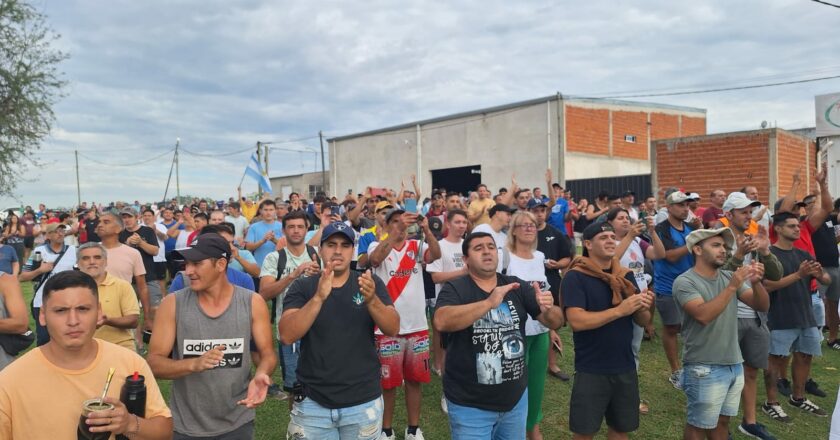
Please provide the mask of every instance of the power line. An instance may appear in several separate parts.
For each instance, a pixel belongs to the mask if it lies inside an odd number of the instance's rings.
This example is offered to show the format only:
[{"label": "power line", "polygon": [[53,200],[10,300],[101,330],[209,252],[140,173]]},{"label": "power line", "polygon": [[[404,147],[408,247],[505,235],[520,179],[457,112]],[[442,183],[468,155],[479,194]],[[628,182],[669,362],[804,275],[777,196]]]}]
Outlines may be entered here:
[{"label": "power line", "polygon": [[204,157],[219,157],[230,156],[243,153],[248,151],[252,151],[255,147],[249,147],[244,149],[231,152],[219,153],[199,153],[188,150],[181,146],[179,150],[190,155]]},{"label": "power line", "polygon": [[840,5],[835,4],[820,0],[811,0],[814,2],[829,6],[837,8],[840,8]]},{"label": "power line", "polygon": [[[661,93],[645,94],[608,96],[593,98],[591,99],[617,99],[630,98],[653,97],[701,94],[717,92],[762,88],[813,82],[840,78],[840,75],[824,77],[780,82],[744,86],[726,87],[698,90]],[[574,96],[580,98],[587,98],[582,96]]]},{"label": "power line", "polygon": [[114,167],[130,167],[145,164],[159,159],[173,152],[175,149],[170,149],[162,153],[151,158],[140,161],[136,161],[128,163],[106,163],[90,157],[80,152],[79,155],[92,162],[102,165]]}]

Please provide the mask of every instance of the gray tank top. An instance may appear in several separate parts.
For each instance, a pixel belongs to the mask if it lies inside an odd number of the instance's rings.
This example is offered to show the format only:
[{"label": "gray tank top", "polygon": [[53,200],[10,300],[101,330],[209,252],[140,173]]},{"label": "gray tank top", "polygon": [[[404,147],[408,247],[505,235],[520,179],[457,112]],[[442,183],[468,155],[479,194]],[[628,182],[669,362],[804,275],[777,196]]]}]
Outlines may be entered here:
[{"label": "gray tank top", "polygon": [[[0,347],[0,370],[4,369],[7,366],[12,362],[15,358],[9,354],[4,350]],[[8,313],[6,309],[5,302],[5,297],[0,293],[0,319],[8,318]]]},{"label": "gray tank top", "polygon": [[246,397],[252,365],[250,352],[252,311],[252,291],[235,286],[229,307],[216,318],[209,317],[199,306],[197,294],[189,287],[176,292],[176,339],[172,358],[178,360],[197,357],[215,346],[225,344],[226,348],[223,361],[216,368],[193,374],[172,381],[170,408],[172,412],[175,432],[192,436],[217,436],[234,430],[255,419],[255,411],[236,403]]}]

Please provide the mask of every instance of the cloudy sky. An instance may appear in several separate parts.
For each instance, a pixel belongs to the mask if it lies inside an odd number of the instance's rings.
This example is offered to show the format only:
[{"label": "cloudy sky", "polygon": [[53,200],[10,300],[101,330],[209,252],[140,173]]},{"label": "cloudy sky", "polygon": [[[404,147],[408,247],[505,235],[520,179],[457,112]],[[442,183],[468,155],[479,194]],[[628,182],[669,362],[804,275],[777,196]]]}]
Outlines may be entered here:
[{"label": "cloudy sky", "polygon": [[[234,193],[251,152],[245,150],[259,141],[305,140],[276,144],[269,159],[271,176],[314,170],[319,165],[317,131],[333,136],[554,94],[613,96],[620,92],[656,92],[746,85],[840,75],[835,36],[840,10],[806,0],[721,0],[697,2],[661,0],[566,2],[513,2],[492,0],[447,2],[282,2],[267,0],[98,1],[86,0],[32,0],[62,37],[56,44],[71,57],[62,66],[69,84],[67,95],[56,108],[57,124],[40,152],[42,167],[31,169],[17,190],[20,199],[0,199],[0,207],[43,202],[55,207],[76,204],[73,149],[79,149],[82,200],[158,200],[163,196],[176,137],[181,140],[181,193],[224,198]],[[840,91],[840,79],[794,85],[720,93],[633,99],[707,108],[709,132],[756,129],[763,119],[786,129],[814,126],[813,95]],[[246,193],[256,189],[254,182],[245,181]]]}]

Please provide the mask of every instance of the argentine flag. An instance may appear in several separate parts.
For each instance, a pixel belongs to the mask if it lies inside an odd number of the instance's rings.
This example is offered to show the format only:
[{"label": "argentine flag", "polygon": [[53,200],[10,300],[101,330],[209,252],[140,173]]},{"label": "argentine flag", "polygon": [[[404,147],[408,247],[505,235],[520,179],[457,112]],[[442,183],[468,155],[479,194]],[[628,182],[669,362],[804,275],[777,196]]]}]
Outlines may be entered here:
[{"label": "argentine flag", "polygon": [[270,193],[272,192],[269,178],[262,170],[262,168],[257,158],[256,151],[251,157],[248,165],[244,173],[254,179],[259,185],[263,192]]}]

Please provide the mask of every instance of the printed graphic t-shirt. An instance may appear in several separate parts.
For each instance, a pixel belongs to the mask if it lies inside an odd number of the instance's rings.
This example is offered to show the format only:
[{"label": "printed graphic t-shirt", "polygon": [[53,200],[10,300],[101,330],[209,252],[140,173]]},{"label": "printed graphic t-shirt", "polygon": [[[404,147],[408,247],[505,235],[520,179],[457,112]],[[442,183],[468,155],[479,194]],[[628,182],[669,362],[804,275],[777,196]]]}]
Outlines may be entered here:
[{"label": "printed graphic t-shirt", "polygon": [[[400,317],[400,334],[407,334],[428,329],[428,324],[425,311],[425,292],[424,288],[421,263],[427,247],[418,240],[406,240],[401,249],[392,249],[389,254],[379,266],[373,269],[373,273],[382,279]],[[368,249],[369,255],[381,243],[373,242]],[[381,334],[378,329],[376,334]]]},{"label": "printed graphic t-shirt", "polygon": [[[443,381],[443,387],[446,398],[457,404],[489,411],[502,412],[510,411],[517,403],[526,389],[528,377],[525,361],[525,325],[527,316],[535,318],[541,313],[533,288],[526,282],[515,277],[497,274],[497,284],[501,286],[516,282],[520,283],[520,287],[509,292],[498,307],[489,311],[471,326],[459,331],[447,334],[447,359]],[[437,309],[473,303],[485,300],[490,294],[476,285],[472,278],[467,275],[445,283],[437,300]]]}]

